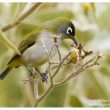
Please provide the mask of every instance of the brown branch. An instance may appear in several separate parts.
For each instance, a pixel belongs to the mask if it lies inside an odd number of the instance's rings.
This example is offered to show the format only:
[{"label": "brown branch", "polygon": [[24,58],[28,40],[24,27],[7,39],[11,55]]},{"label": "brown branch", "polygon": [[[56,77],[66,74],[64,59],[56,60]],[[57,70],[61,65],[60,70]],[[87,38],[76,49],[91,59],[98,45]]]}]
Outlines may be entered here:
[{"label": "brown branch", "polygon": [[[62,60],[61,58],[61,61],[57,62],[51,62],[51,55],[53,48],[57,48],[58,49],[57,52],[59,49],[60,48],[56,47],[56,43],[54,41],[55,45],[54,43],[50,51],[47,50],[44,41],[43,43],[43,39],[41,39],[43,44],[43,46],[48,58],[48,70],[50,81],[49,85],[47,89],[48,90],[45,90],[43,94],[39,96],[38,91],[38,81],[36,84],[36,80],[32,80],[35,81],[34,84],[34,91],[35,99],[36,99],[33,106],[36,107],[39,103],[40,102],[51,92],[51,90],[58,86],[60,86],[66,83],[70,80],[75,76],[76,76],[82,72],[86,69],[99,64],[98,63],[98,62],[101,57],[99,53],[97,53],[97,56],[92,58],[88,61],[82,65],[82,63],[80,66],[77,64],[79,64],[78,60],[76,64],[74,64],[73,69],[74,71],[62,81],[58,82],[54,82],[54,79],[57,74],[61,68],[61,67],[66,65],[70,63],[65,62],[67,63],[64,62],[68,59],[69,55],[70,57],[71,52],[66,55]],[[51,66],[54,64],[57,64],[58,67],[55,68],[57,68],[53,74],[52,75],[51,68],[52,70]],[[85,54],[83,58],[85,58],[93,53],[90,53],[93,51],[85,51]],[[60,51],[59,50],[58,55],[61,57]],[[80,56],[81,58],[83,57],[81,56]],[[78,68],[77,68],[78,66],[80,67]],[[60,60],[60,58],[58,59]]]},{"label": "brown branch", "polygon": [[36,100],[33,106],[34,107],[36,107],[38,103],[48,95],[53,88],[55,86],[50,85],[48,89]]},{"label": "brown branch", "polygon": [[34,78],[33,82],[34,84],[34,95],[36,100],[39,99],[39,95],[38,86],[38,80]]},{"label": "brown branch", "polygon": [[[50,59],[51,53],[54,47],[54,44],[52,47],[49,53],[48,50],[47,50],[44,42],[42,38],[41,40],[43,44],[44,49],[48,57],[48,66],[49,70],[48,71],[50,79],[50,85],[46,91],[39,97],[38,96],[38,95],[37,96],[35,99],[36,99],[35,103],[34,103],[33,107],[36,107],[41,100],[51,91],[52,88],[53,90],[53,80],[51,76],[51,71],[50,66],[51,68],[51,63]],[[37,93],[38,94],[38,89],[37,88],[36,95]]]},{"label": "brown branch", "polygon": [[[37,98],[39,99],[35,102],[34,107],[37,106],[38,103],[43,99],[45,98],[43,97],[46,97],[54,87],[60,86],[66,83],[70,80],[75,76],[77,75],[86,69],[96,65],[98,64],[98,60],[101,58],[99,54],[98,53],[97,57],[95,57],[88,61],[84,64],[76,71],[72,73],[64,80],[60,82],[56,83],[54,83],[54,84],[49,86],[49,88],[43,93],[44,94],[39,97],[41,98]],[[58,72],[61,66],[65,60],[67,58],[69,58],[67,57],[71,54],[69,52],[69,54],[65,56],[59,65],[56,71],[52,77],[53,79],[54,77]]]},{"label": "brown branch", "polygon": [[57,74],[65,60],[68,58],[71,53],[70,53],[68,54],[67,54],[59,64],[57,69],[53,75],[52,74],[52,78],[54,78],[56,74]]},{"label": "brown branch", "polygon": [[[98,60],[99,62],[99,60],[102,56],[98,53],[97,52],[97,57],[95,57],[88,61],[83,65],[76,71],[72,73],[64,80],[60,82],[56,83],[54,83],[55,88],[56,86],[60,86],[66,83],[68,83],[66,82],[70,80],[75,76],[76,76],[80,73],[84,71],[86,69],[96,65],[99,65]],[[95,60],[95,58],[96,58],[96,59]]]},{"label": "brown branch", "polygon": [[55,42],[55,46],[58,52],[59,61],[61,64],[61,56],[59,48],[57,44]]},{"label": "brown branch", "polygon": [[7,31],[12,28],[18,25],[19,23],[20,25],[20,21],[21,22],[34,12],[34,11],[40,7],[43,3],[36,3],[32,5],[29,9],[22,13],[20,13],[22,14],[18,16],[18,17],[14,22],[12,21],[8,24],[2,27],[1,29],[3,32]]},{"label": "brown branch", "polygon": [[54,44],[52,47],[49,53],[48,51],[42,38],[41,40],[43,44],[43,46],[48,58],[48,71],[50,79],[50,82],[52,86],[53,84],[53,80],[51,76],[51,63],[50,59],[51,53],[54,47]]},{"label": "brown branch", "polygon": [[37,9],[44,3],[36,3],[32,5],[29,9],[25,10],[25,7],[24,9],[20,15],[19,14],[18,18],[15,19],[17,20],[13,20],[8,24],[4,26],[0,29],[0,36],[5,44],[6,44],[14,50],[17,54],[21,55],[21,54],[16,46],[12,44],[4,34],[4,33],[1,32],[5,32],[19,24],[21,24],[19,23],[25,19],[35,11],[35,9]]}]

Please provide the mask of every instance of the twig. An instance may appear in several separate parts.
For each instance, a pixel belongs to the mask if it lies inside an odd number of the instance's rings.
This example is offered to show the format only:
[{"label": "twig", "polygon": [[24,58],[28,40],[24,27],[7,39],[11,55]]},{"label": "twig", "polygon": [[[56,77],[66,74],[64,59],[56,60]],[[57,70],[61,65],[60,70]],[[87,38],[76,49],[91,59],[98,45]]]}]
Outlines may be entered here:
[{"label": "twig", "polygon": [[[64,84],[68,81],[72,79],[74,75],[75,77],[77,75],[86,69],[93,66],[98,65],[98,62],[97,62],[99,59],[98,55],[96,59],[93,63],[93,61],[95,57],[90,60],[83,65],[76,71],[72,73],[64,80],[60,82],[56,83],[54,83],[55,88],[56,86],[60,86]],[[100,58],[101,58],[101,57],[100,56]],[[91,63],[91,64],[90,65],[90,63]]]},{"label": "twig", "polygon": [[34,78],[33,82],[34,80],[34,93],[36,101],[38,99],[39,99],[38,86],[38,80]]},{"label": "twig", "polygon": [[48,89],[39,97],[37,101],[36,100],[33,106],[34,107],[36,107],[39,102],[45,97],[48,95],[46,94],[49,94],[51,90],[52,90],[54,86],[50,85]]},{"label": "twig", "polygon": [[[3,32],[7,31],[12,28],[19,24],[21,24],[19,23],[25,19],[30,15],[44,3],[36,3],[32,5],[29,9],[25,11],[23,9],[23,13],[20,13],[22,14],[18,16],[18,17],[14,22],[12,21],[8,24],[2,27],[1,29]],[[24,9],[25,9],[25,8],[24,7]]]},{"label": "twig", "polygon": [[57,69],[52,76],[53,79],[58,72],[64,62],[68,57],[71,53],[70,53],[66,55],[61,62],[61,64],[60,62]]},{"label": "twig", "polygon": [[48,58],[48,65],[49,71],[48,69],[50,80],[51,85],[53,85],[53,80],[51,76],[51,63],[50,59],[51,53],[54,47],[54,44],[52,47],[49,53],[48,51],[42,38],[41,40],[43,44],[43,46]]},{"label": "twig", "polygon": [[[100,53],[97,53],[97,56],[92,58],[88,61],[82,65],[80,67],[76,69],[76,65],[77,67],[78,66],[77,64],[79,64],[77,61],[75,65],[74,63],[74,67],[73,68],[77,70],[73,71],[75,72],[70,73],[70,75],[66,77],[63,81],[58,82],[54,82],[54,79],[57,74],[62,66],[69,64],[70,63],[65,63],[65,60],[68,59],[69,55],[70,57],[71,52],[70,52],[62,59],[59,58],[60,62],[56,63],[58,62],[51,62],[51,59],[50,59],[53,48],[56,48],[54,47],[58,48],[59,51],[59,48],[55,46],[55,41],[50,51],[48,51],[44,42],[42,38],[41,40],[43,44],[44,49],[48,58],[48,71],[50,79],[50,85],[49,85],[47,90],[45,90],[43,94],[39,96],[38,91],[38,81],[36,85],[36,82],[34,82],[34,89],[35,93],[34,91],[36,101],[35,102],[33,106],[36,107],[39,103],[39,102],[45,98],[49,93],[51,90],[58,86],[60,86],[66,83],[70,80],[75,76],[76,76],[86,69],[91,67],[95,65],[98,65],[98,60],[102,57],[98,54]],[[57,65],[56,69],[57,68],[53,74],[52,75],[51,68],[52,64],[57,64]],[[84,57],[84,58],[90,55],[91,55],[91,51],[88,52],[86,51],[85,50],[86,54]],[[60,50],[58,53],[61,58]],[[81,56],[80,56],[81,58],[83,57]]]},{"label": "twig", "polygon": [[[98,64],[98,60],[101,58],[98,54],[97,57],[92,58],[92,59],[88,61],[84,64],[76,71],[72,73],[64,80],[60,82],[56,83],[54,83],[54,84],[49,86],[49,88],[43,93],[44,94],[40,96],[36,102],[35,101],[34,107],[37,106],[37,105],[42,99],[48,95],[51,90],[55,87],[60,86],[64,84],[75,76],[82,72],[83,71],[87,68],[91,67]],[[66,55],[59,65],[56,71],[52,77],[53,79],[54,77],[58,72],[61,66],[65,60],[67,58],[69,58],[67,57],[71,54],[69,53],[70,54]],[[96,60],[94,59],[96,58]]]},{"label": "twig", "polygon": [[3,33],[4,32],[5,32],[19,24],[20,24],[20,22],[27,18],[27,17],[35,11],[35,9],[37,9],[44,3],[37,3],[33,4],[30,8],[25,11],[25,7],[22,13],[18,16],[19,17],[15,19],[17,20],[13,20],[8,24],[4,26],[0,29],[0,35],[2,38],[4,42],[5,43],[14,50],[17,54],[21,55],[21,54],[17,47],[11,43],[8,39]]},{"label": "twig", "polygon": [[[33,106],[34,107],[36,107],[39,102],[48,94],[53,87],[53,80],[51,76],[51,68],[50,70],[51,65],[50,56],[52,51],[54,47],[54,44],[52,47],[49,53],[48,50],[47,50],[44,42],[42,38],[41,40],[43,44],[43,46],[48,58],[48,66],[49,70],[48,71],[50,79],[50,85],[46,91],[39,97],[36,97],[36,100]],[[37,89],[37,93],[38,95],[38,91]]]},{"label": "twig", "polygon": [[[55,46],[55,44],[53,45],[49,53],[48,50],[47,50],[44,42],[42,38],[41,40],[43,44],[44,49],[48,57],[48,62],[49,66],[48,64],[49,68],[49,72],[48,70],[50,79],[50,84],[49,88],[45,91],[43,95],[42,95],[38,98],[36,100],[35,104],[33,105],[34,107],[37,106],[37,105],[49,92],[54,88],[53,83],[53,79],[51,75],[51,70],[50,66],[51,68],[51,63],[50,59],[51,53],[53,49]],[[58,50],[59,50],[56,46],[59,56],[60,55],[59,51]],[[66,59],[65,57],[61,63],[62,64],[65,60]],[[60,58],[60,60],[61,60],[61,59]]]},{"label": "twig", "polygon": [[61,56],[60,51],[57,44],[55,42],[55,46],[58,52],[59,60],[60,64],[61,62]]}]

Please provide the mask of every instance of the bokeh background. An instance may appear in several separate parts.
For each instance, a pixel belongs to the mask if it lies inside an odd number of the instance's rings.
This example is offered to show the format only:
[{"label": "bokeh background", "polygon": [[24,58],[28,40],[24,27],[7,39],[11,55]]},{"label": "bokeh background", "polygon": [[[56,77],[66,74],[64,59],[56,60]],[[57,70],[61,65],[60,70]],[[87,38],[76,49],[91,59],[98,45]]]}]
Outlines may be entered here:
[{"label": "bokeh background", "polygon": [[[66,84],[60,87],[55,88],[38,106],[43,107],[89,107],[87,106],[96,107],[104,106],[106,107],[110,106],[110,50],[110,4],[108,3],[50,3],[43,5],[43,7],[38,11],[36,11],[30,16],[26,19],[18,26],[6,32],[5,33],[5,34],[12,43],[17,46],[27,33],[31,32],[34,28],[39,26],[41,24],[46,21],[60,16],[64,16],[72,20],[75,25],[76,29],[76,34],[78,41],[84,44],[85,44],[85,48],[88,49],[95,51],[99,50],[103,55],[103,57],[100,61],[100,66],[96,66],[86,70],[86,71],[74,78]],[[25,68],[21,67],[17,69],[13,69],[10,73],[7,78],[2,81],[0,81],[0,107],[30,107],[32,106],[35,99],[33,94],[33,90],[31,84],[26,86],[22,80],[28,74]],[[17,17],[22,11],[27,4],[28,3],[0,3],[0,27],[4,26],[12,20],[15,20]],[[5,68],[7,63],[14,53],[14,51],[5,45],[4,42],[0,42],[0,72]],[[62,49],[64,52],[68,50],[68,42],[65,42]],[[42,92],[45,88],[45,87],[41,85],[41,90]],[[62,72],[67,71],[68,71],[66,67]],[[44,67],[41,67],[42,71]],[[28,8],[29,4],[27,7]]]}]

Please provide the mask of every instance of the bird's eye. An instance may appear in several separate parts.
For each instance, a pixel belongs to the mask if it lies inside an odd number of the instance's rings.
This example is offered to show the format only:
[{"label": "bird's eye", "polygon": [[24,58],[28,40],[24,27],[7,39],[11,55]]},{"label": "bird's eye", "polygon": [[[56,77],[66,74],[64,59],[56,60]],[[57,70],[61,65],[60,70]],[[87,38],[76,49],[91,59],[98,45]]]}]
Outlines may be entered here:
[{"label": "bird's eye", "polygon": [[66,32],[68,35],[72,33],[72,31],[73,31],[71,27],[68,27]]}]

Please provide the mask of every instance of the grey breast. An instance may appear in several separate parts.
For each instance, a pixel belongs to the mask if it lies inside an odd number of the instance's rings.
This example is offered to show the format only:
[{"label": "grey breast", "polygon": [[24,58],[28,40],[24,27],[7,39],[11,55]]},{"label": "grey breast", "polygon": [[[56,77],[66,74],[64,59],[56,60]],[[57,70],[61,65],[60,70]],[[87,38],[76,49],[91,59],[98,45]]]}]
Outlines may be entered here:
[{"label": "grey breast", "polygon": [[[35,44],[26,50],[23,54],[23,59],[25,64],[30,65],[37,65],[35,66],[40,65],[46,62],[48,59],[45,49],[46,49],[49,53],[54,43],[54,39],[52,37],[52,33],[46,32],[44,32],[40,34]],[[56,52],[56,51],[55,47],[52,52],[52,56],[54,56]],[[58,40],[58,44],[60,47],[61,43],[61,41],[59,38]]]}]

